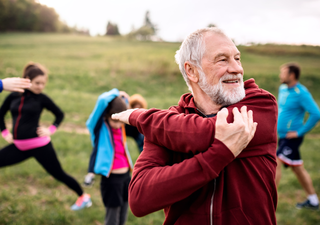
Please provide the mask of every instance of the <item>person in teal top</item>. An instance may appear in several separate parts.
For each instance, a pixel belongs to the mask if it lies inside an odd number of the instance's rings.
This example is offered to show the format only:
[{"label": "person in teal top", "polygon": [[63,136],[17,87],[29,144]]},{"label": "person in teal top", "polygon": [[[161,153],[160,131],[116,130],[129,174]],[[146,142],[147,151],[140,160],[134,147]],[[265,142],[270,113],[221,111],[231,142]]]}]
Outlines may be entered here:
[{"label": "person in teal top", "polygon": [[[276,174],[276,184],[278,187],[281,177],[281,166],[291,167],[298,180],[308,196],[307,200],[301,203],[297,203],[296,208],[304,208],[319,209],[319,201],[312,183],[311,177],[303,166],[303,162],[300,156],[299,148],[303,140],[304,135],[314,127],[320,119],[320,110],[307,88],[299,82],[300,72],[300,68],[298,64],[294,63],[287,63],[280,67],[280,80],[282,83],[279,88],[278,105],[279,109],[278,120],[278,127],[277,125],[279,140],[277,154],[277,162],[278,164]],[[308,119],[304,122],[305,114],[308,113],[309,115]]]}]

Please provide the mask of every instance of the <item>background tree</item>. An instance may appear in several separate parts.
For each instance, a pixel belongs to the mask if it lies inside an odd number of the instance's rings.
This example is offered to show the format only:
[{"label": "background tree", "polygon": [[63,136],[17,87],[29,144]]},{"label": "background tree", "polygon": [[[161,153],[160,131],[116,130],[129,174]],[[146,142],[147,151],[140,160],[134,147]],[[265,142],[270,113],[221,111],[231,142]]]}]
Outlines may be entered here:
[{"label": "background tree", "polygon": [[67,25],[59,20],[59,16],[54,9],[46,6],[39,3],[34,0],[0,0],[0,31],[25,31],[48,32],[70,32],[74,30],[68,27]]},{"label": "background tree", "polygon": [[152,23],[150,19],[150,15],[149,11],[147,11],[145,17],[144,26],[151,29],[153,34],[154,35],[155,35],[157,30],[156,25]]},{"label": "background tree", "polygon": [[108,22],[106,29],[106,35],[120,35],[118,28],[118,27],[117,25],[112,23],[109,21]]},{"label": "background tree", "polygon": [[134,39],[146,41],[144,40],[159,40],[161,39],[156,36],[157,29],[156,25],[152,23],[150,19],[150,14],[148,10],[145,15],[143,26],[136,30],[133,29],[127,36]]}]

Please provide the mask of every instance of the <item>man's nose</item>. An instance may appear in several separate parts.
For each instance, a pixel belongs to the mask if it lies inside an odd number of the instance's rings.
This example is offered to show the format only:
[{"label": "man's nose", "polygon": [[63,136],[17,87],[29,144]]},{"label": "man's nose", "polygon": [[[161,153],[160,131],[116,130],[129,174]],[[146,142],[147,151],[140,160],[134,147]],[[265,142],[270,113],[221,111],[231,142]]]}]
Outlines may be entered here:
[{"label": "man's nose", "polygon": [[234,59],[230,61],[228,67],[228,73],[233,74],[243,74],[244,70],[243,72],[243,68],[240,61]]}]

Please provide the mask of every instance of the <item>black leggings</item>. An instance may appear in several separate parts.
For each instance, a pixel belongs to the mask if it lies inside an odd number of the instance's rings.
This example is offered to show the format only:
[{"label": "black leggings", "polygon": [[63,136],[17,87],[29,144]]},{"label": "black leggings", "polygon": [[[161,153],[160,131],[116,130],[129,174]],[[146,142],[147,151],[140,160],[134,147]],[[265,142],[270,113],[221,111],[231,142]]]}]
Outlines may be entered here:
[{"label": "black leggings", "polygon": [[14,164],[19,163],[31,157],[33,157],[41,164],[44,169],[56,179],[66,184],[69,188],[73,190],[80,196],[83,194],[83,190],[77,181],[72,177],[65,173],[61,166],[54,149],[51,142],[46,145],[42,147],[37,148],[25,151],[19,150],[13,143],[7,146],[0,150],[0,168],[2,167],[9,166]]}]

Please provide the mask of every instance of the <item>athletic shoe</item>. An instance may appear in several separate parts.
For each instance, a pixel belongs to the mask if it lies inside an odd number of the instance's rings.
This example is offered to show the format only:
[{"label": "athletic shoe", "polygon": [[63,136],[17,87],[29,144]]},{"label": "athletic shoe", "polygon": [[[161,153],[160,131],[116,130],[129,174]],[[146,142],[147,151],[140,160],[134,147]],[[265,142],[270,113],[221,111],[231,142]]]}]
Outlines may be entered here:
[{"label": "athletic shoe", "polygon": [[83,184],[84,187],[92,187],[92,186],[94,182],[94,175],[90,174],[87,174],[85,177]]},{"label": "athletic shoe", "polygon": [[86,207],[90,207],[92,204],[91,198],[89,194],[84,194],[78,198],[75,204],[71,206],[71,210],[77,211],[75,210],[80,210]]},{"label": "athletic shoe", "polygon": [[315,205],[312,205],[309,200],[308,198],[307,200],[301,203],[297,203],[296,206],[296,208],[300,209],[305,208],[315,210],[319,210],[319,204]]}]

